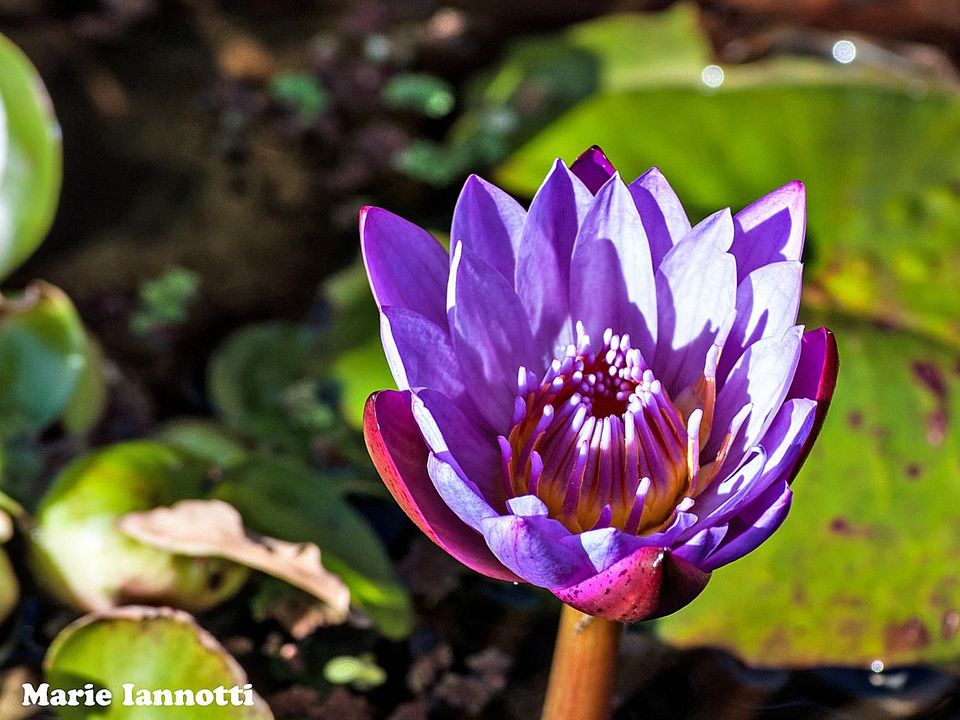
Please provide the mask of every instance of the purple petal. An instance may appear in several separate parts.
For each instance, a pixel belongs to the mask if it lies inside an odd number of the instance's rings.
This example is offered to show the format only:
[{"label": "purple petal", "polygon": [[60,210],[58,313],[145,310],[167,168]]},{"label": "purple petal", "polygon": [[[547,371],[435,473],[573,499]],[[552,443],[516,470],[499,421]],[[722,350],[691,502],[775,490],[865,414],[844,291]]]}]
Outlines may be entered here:
[{"label": "purple petal", "polygon": [[759,497],[729,523],[727,533],[721,545],[704,562],[701,567],[704,571],[709,572],[742,557],[756,549],[779,528],[788,514],[792,500],[792,491],[784,480],[772,485]]},{"label": "purple petal", "polygon": [[690,602],[703,590],[710,576],[663,547],[640,547],[636,551],[615,563],[602,572],[593,575],[578,583],[563,587],[553,587],[550,591],[563,602],[585,613],[620,622],[632,622],[660,617],[672,613]]},{"label": "purple petal", "polygon": [[764,196],[737,214],[734,219],[735,235],[730,251],[737,257],[738,280],[741,280],[754,270],[767,264],[783,260],[799,261],[802,253],[806,224],[805,205],[805,187],[798,181],[794,181]]},{"label": "purple petal", "polygon": [[516,286],[544,361],[548,362],[558,356],[558,351],[574,341],[573,326],[570,316],[568,296],[571,258],[579,226],[593,200],[591,193],[575,175],[558,160],[532,201],[523,230],[516,266]]},{"label": "purple petal", "polygon": [[428,451],[421,437],[410,408],[410,396],[408,392],[382,391],[369,397],[364,412],[364,433],[367,446],[376,468],[390,492],[407,515],[430,539],[456,559],[474,570],[490,577],[510,581],[517,580],[516,576],[502,565],[490,552],[482,536],[462,522],[439,497],[427,473],[427,461]]},{"label": "purple petal", "polygon": [[451,334],[460,369],[460,375],[471,387],[471,395],[478,409],[492,427],[502,434],[509,430],[517,391],[518,369],[522,366],[538,375],[544,366],[535,346],[525,311],[511,285],[497,270],[458,245],[455,252],[448,293],[454,304],[450,313]]},{"label": "purple petal", "polygon": [[403,390],[420,387],[430,387],[455,400],[464,394],[464,384],[460,378],[457,359],[446,326],[441,327],[412,310],[400,307],[384,306],[381,310],[381,337],[387,361],[399,389]]},{"label": "purple petal", "polygon": [[707,557],[716,550],[725,537],[729,529],[725,524],[713,527],[707,527],[701,530],[681,545],[672,550],[673,554],[684,559],[697,567],[704,565]]},{"label": "purple petal", "polygon": [[460,242],[472,254],[499,270],[512,285],[514,278],[514,260],[526,214],[525,210],[510,195],[475,175],[471,175],[466,181],[454,210],[451,234],[451,248],[455,248]]},{"label": "purple petal", "polygon": [[383,209],[369,206],[362,208],[360,216],[360,230],[362,254],[374,296],[379,306],[393,306],[409,308],[441,326],[447,323],[444,301],[449,264],[446,252],[436,239],[421,228]]},{"label": "purple petal", "polygon": [[701,457],[711,457],[716,454],[736,415],[748,404],[753,405],[750,415],[736,434],[720,474],[739,464],[749,448],[755,446],[766,431],[783,403],[794,376],[799,357],[802,326],[796,326],[788,330],[782,337],[766,338],[750,346],[731,371],[726,383],[717,396],[712,433]]},{"label": "purple petal", "polygon": [[657,350],[653,365],[654,373],[672,393],[685,389],[701,376],[710,347],[716,342],[719,331],[735,306],[736,288],[736,266],[734,258],[725,251],[733,232],[729,211],[721,211],[709,217],[693,228],[687,236],[668,253],[656,273],[656,285],[659,319]]},{"label": "purple petal", "polygon": [[590,561],[575,543],[563,542],[571,537],[571,533],[560,522],[539,514],[528,516],[509,515],[484,519],[481,524],[486,542],[493,554],[508,568],[529,583],[542,587],[573,584],[582,580],[592,572]]},{"label": "purple petal", "polygon": [[439,454],[431,451],[427,461],[427,472],[437,492],[445,504],[465,523],[478,532],[482,532],[483,522],[488,519],[499,516],[499,512],[492,507],[480,489],[454,462],[449,453]]},{"label": "purple petal", "polygon": [[462,474],[477,486],[489,503],[501,505],[503,497],[503,488],[500,479],[501,464],[499,446],[495,438],[488,435],[450,399],[432,389],[414,390],[412,401],[412,412],[426,443],[430,450],[444,460],[449,462]]},{"label": "purple petal", "polygon": [[650,358],[656,345],[657,331],[657,301],[648,242],[633,200],[618,175],[614,175],[599,191],[581,226],[575,242],[571,274],[570,299],[572,316],[583,322],[587,332],[596,343],[607,327],[617,333],[630,335],[633,347],[637,347],[646,358]]},{"label": "purple petal", "polygon": [[571,166],[571,170],[594,195],[616,171],[612,164],[600,148],[594,145],[579,156]]},{"label": "purple petal", "polygon": [[736,316],[730,333],[724,343],[717,370],[718,388],[722,388],[729,371],[750,345],[765,337],[780,337],[789,328],[795,324],[799,307],[802,281],[802,264],[798,262],[784,261],[763,266],[750,273],[738,286],[736,300]]},{"label": "purple petal", "polygon": [[691,225],[680,200],[658,168],[652,168],[631,183],[629,189],[638,210],[649,241],[653,265],[655,269],[659,267],[668,251],[683,239],[690,230]]},{"label": "purple petal", "polygon": [[816,403],[806,399],[793,399],[784,403],[762,439],[755,455],[736,471],[727,477],[719,477],[697,497],[692,511],[698,515],[699,521],[695,529],[726,523],[774,483],[781,482],[787,478],[812,429],[816,412]]},{"label": "purple petal", "polygon": [[817,402],[817,409],[813,426],[793,465],[787,472],[788,482],[792,482],[810,451],[821,429],[835,389],[839,367],[838,349],[834,335],[824,327],[803,333],[800,357],[792,385],[787,395],[788,398],[808,398]]}]

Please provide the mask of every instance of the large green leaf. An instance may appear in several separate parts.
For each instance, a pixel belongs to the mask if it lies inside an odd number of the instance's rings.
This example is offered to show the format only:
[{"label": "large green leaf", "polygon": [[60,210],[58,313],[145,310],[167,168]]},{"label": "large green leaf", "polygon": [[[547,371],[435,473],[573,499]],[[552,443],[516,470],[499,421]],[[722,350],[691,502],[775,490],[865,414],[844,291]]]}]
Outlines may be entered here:
[{"label": "large green leaf", "polygon": [[[95,690],[106,689],[112,694],[111,703],[104,707],[58,707],[57,714],[63,720],[167,720],[174,717],[191,717],[206,720],[272,720],[272,714],[262,699],[253,692],[241,667],[214,638],[185,613],[164,608],[128,607],[85,616],[62,631],[53,642],[44,661],[45,679],[53,688],[82,689],[86,683],[92,683]],[[166,703],[169,699],[162,693],[154,698],[154,690],[192,690],[192,695],[181,694],[182,702],[188,697],[201,700],[203,706],[181,707],[136,704],[137,697],[147,690],[146,698]],[[208,697],[198,691],[214,691],[221,686],[227,690],[239,688],[233,697],[240,702],[248,700],[242,690],[250,688],[249,705],[234,705],[230,695],[223,693],[227,706],[206,703]],[[134,686],[127,691],[123,688],[126,683]],[[177,695],[171,694],[170,700],[176,703]]]},{"label": "large green leaf", "polygon": [[61,178],[61,135],[48,97],[36,70],[16,46],[0,34],[0,278],[4,277],[24,261],[42,241],[52,221],[58,200]]},{"label": "large green leaf", "polygon": [[555,156],[571,161],[586,147],[599,143],[627,179],[653,166],[660,166],[695,219],[724,205],[738,209],[788,180],[802,179],[808,191],[807,278],[825,291],[818,296],[823,304],[862,316],[919,330],[960,346],[960,294],[942,291],[960,284],[960,196],[957,192],[960,163],[960,93],[919,77],[811,59],[781,59],[726,69],[723,85],[711,91],[702,83],[700,72],[690,67],[683,77],[665,81],[656,69],[649,69],[650,82],[605,89],[566,112],[521,148],[497,171],[498,180],[517,193],[533,195]]},{"label": "large green leaf", "polygon": [[55,287],[38,281],[17,298],[0,300],[0,435],[9,436],[16,433],[40,430],[54,420],[67,406],[88,363],[88,341],[78,314],[67,296]]},{"label": "large green leaf", "polygon": [[367,613],[384,635],[399,638],[408,634],[412,626],[412,611],[408,594],[398,582],[382,544],[363,517],[346,501],[338,485],[326,482],[322,476],[293,460],[258,458],[226,471],[213,496],[228,502],[240,511],[247,526],[257,532],[294,542],[312,542],[320,548],[324,567],[340,577],[350,590],[352,603]]},{"label": "large green leaf", "polygon": [[219,559],[185,557],[138,543],[117,529],[117,520],[128,513],[147,510],[203,495],[208,466],[172,448],[150,441],[119,443],[84,455],[70,463],[58,476],[36,510],[36,527],[30,535],[30,558],[35,577],[47,591],[60,600],[81,609],[96,610],[133,601],[171,604],[196,611],[211,607],[235,593],[247,578],[247,569]]},{"label": "large green leaf", "polygon": [[[808,189],[807,307],[829,312],[841,349],[842,366],[836,399],[823,434],[797,482],[793,513],[773,539],[747,558],[718,571],[700,599],[658,625],[666,637],[681,644],[722,644],[758,664],[782,664],[947,661],[960,655],[960,590],[952,567],[960,549],[960,437],[953,426],[958,412],[956,351],[960,346],[960,196],[960,97],[953,88],[900,70],[868,68],[858,61],[849,67],[817,58],[773,60],[726,68],[722,86],[709,89],[682,53],[677,76],[666,78],[651,66],[640,65],[618,85],[606,85],[559,116],[527,142],[497,171],[497,179],[515,192],[532,196],[555,156],[571,161],[586,147],[599,143],[627,179],[657,165],[664,171],[695,220],[721,206],[741,207],[792,178],[804,181]],[[686,33],[700,38],[691,22]],[[638,34],[638,45],[653,39]]]},{"label": "large green leaf", "polygon": [[684,644],[714,644],[732,648],[758,664],[867,663],[880,659],[887,665],[919,661],[951,661],[960,653],[960,585],[957,581],[956,560],[960,553],[960,487],[960,431],[955,424],[960,410],[960,380],[955,371],[957,353],[910,333],[877,329],[847,320],[829,319],[840,346],[841,376],[823,433],[794,485],[795,495],[791,514],[779,531],[753,554],[717,571],[699,600],[659,624],[666,637]]}]

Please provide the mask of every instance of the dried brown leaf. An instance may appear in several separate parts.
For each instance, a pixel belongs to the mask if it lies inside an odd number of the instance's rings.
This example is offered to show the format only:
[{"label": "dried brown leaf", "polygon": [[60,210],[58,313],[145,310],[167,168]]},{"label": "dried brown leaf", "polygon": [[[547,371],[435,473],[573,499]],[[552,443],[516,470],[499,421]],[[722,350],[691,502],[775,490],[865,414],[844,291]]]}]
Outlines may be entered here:
[{"label": "dried brown leaf", "polygon": [[349,614],[349,591],[339,577],[327,571],[321,564],[321,553],[316,545],[308,543],[297,544],[255,534],[245,529],[239,512],[228,503],[217,500],[184,500],[168,508],[163,507],[144,512],[128,513],[117,522],[121,531],[142,543],[179,554],[196,557],[220,557],[260,571],[294,585],[326,603],[330,611],[326,616],[330,624],[343,623]]}]

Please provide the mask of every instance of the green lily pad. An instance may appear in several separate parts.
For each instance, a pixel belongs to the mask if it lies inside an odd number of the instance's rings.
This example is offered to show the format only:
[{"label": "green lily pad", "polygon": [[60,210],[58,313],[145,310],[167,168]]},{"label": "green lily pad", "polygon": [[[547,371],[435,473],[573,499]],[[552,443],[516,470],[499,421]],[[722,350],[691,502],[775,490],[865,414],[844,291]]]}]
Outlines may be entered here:
[{"label": "green lily pad", "polygon": [[66,408],[88,364],[88,344],[84,328],[73,304],[62,291],[46,283],[38,282],[32,285],[18,298],[0,300],[0,436],[40,430],[55,420]]},{"label": "green lily pad", "polygon": [[[185,613],[169,609],[131,606],[84,616],[63,630],[53,642],[44,661],[45,679],[50,685],[50,696],[55,688],[82,688],[90,682],[95,690],[106,689],[111,693],[111,703],[105,707],[58,707],[57,714],[63,720],[166,720],[177,716],[202,718],[206,720],[272,720],[272,713],[260,697],[254,693],[242,668],[214,638]],[[184,703],[187,697],[206,703],[206,691],[214,692],[220,687],[237,690],[234,696],[222,693],[227,705],[208,704],[183,707],[134,704],[145,689],[150,700],[168,701],[163,693],[154,698],[152,690],[190,690],[192,694],[181,693]],[[250,705],[234,705],[231,701],[246,702],[249,696]],[[124,688],[125,683],[134,685],[128,690]],[[178,697],[171,693],[174,703]]]},{"label": "green lily pad", "polygon": [[49,98],[35,69],[23,53],[7,39],[0,34],[0,278],[5,277],[28,257],[42,241],[52,222],[58,200],[62,173],[61,135]]},{"label": "green lily pad", "polygon": [[94,337],[88,332],[86,338],[83,368],[78,377],[72,394],[62,414],[62,423],[67,432],[79,434],[88,433],[96,427],[106,410],[109,394],[104,367],[103,351]]},{"label": "green lily pad", "polygon": [[190,558],[146,546],[126,536],[115,526],[119,518],[129,513],[148,510],[203,495],[208,465],[169,447],[148,440],[116,444],[81,456],[65,468],[42,499],[36,511],[36,526],[30,536],[30,560],[36,579],[53,597],[83,610],[98,610],[129,602],[165,603],[195,611],[210,608],[234,594],[247,579],[248,569],[218,558]]},{"label": "green lily pad", "polygon": [[7,553],[4,549],[0,548],[0,623],[4,622],[16,606],[19,599],[19,594],[20,590],[19,583],[14,570]]},{"label": "green lily pad", "polygon": [[321,550],[324,566],[342,579],[350,591],[351,603],[368,614],[381,632],[390,638],[402,638],[411,631],[413,619],[409,596],[405,588],[398,582],[382,544],[367,522],[345,499],[338,485],[326,482],[324,477],[292,459],[256,458],[226,472],[212,495],[228,502],[239,510],[247,526],[256,532],[292,542],[308,542],[316,544]]},{"label": "green lily pad", "polygon": [[837,335],[842,369],[832,406],[820,438],[794,484],[795,496],[790,516],[774,536],[751,555],[715,572],[702,597],[657,625],[667,638],[682,644],[708,644],[729,647],[755,663],[765,665],[831,663],[869,664],[878,659],[888,666],[919,661],[952,661],[960,650],[960,588],[955,559],[960,551],[960,510],[957,469],[960,464],[960,379],[956,373],[957,352],[910,333],[878,329],[834,317],[827,322]]},{"label": "green lily pad", "polygon": [[[960,142],[960,94],[952,87],[896,68],[849,65],[813,58],[783,58],[725,68],[722,85],[711,89],[684,52],[678,73],[668,78],[654,66],[639,66],[614,87],[606,86],[556,118],[521,147],[497,170],[496,179],[515,192],[532,196],[555,156],[571,161],[586,147],[599,144],[626,178],[633,178],[652,166],[661,167],[695,220],[723,205],[737,209],[792,179],[806,183],[808,200],[807,280],[820,286],[819,305],[926,333],[960,347],[960,294],[942,290],[960,284],[960,250],[954,240],[960,233]],[[707,47],[692,22],[686,32]]]}]

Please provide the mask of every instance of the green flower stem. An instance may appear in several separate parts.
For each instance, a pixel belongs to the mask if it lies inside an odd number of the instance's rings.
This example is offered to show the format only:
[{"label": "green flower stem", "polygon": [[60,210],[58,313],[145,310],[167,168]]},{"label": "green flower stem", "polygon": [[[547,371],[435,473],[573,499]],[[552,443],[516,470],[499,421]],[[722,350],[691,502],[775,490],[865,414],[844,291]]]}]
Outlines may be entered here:
[{"label": "green flower stem", "polygon": [[547,691],[541,720],[609,720],[617,668],[618,652],[623,626],[619,623],[587,615],[564,604],[562,610]]}]

